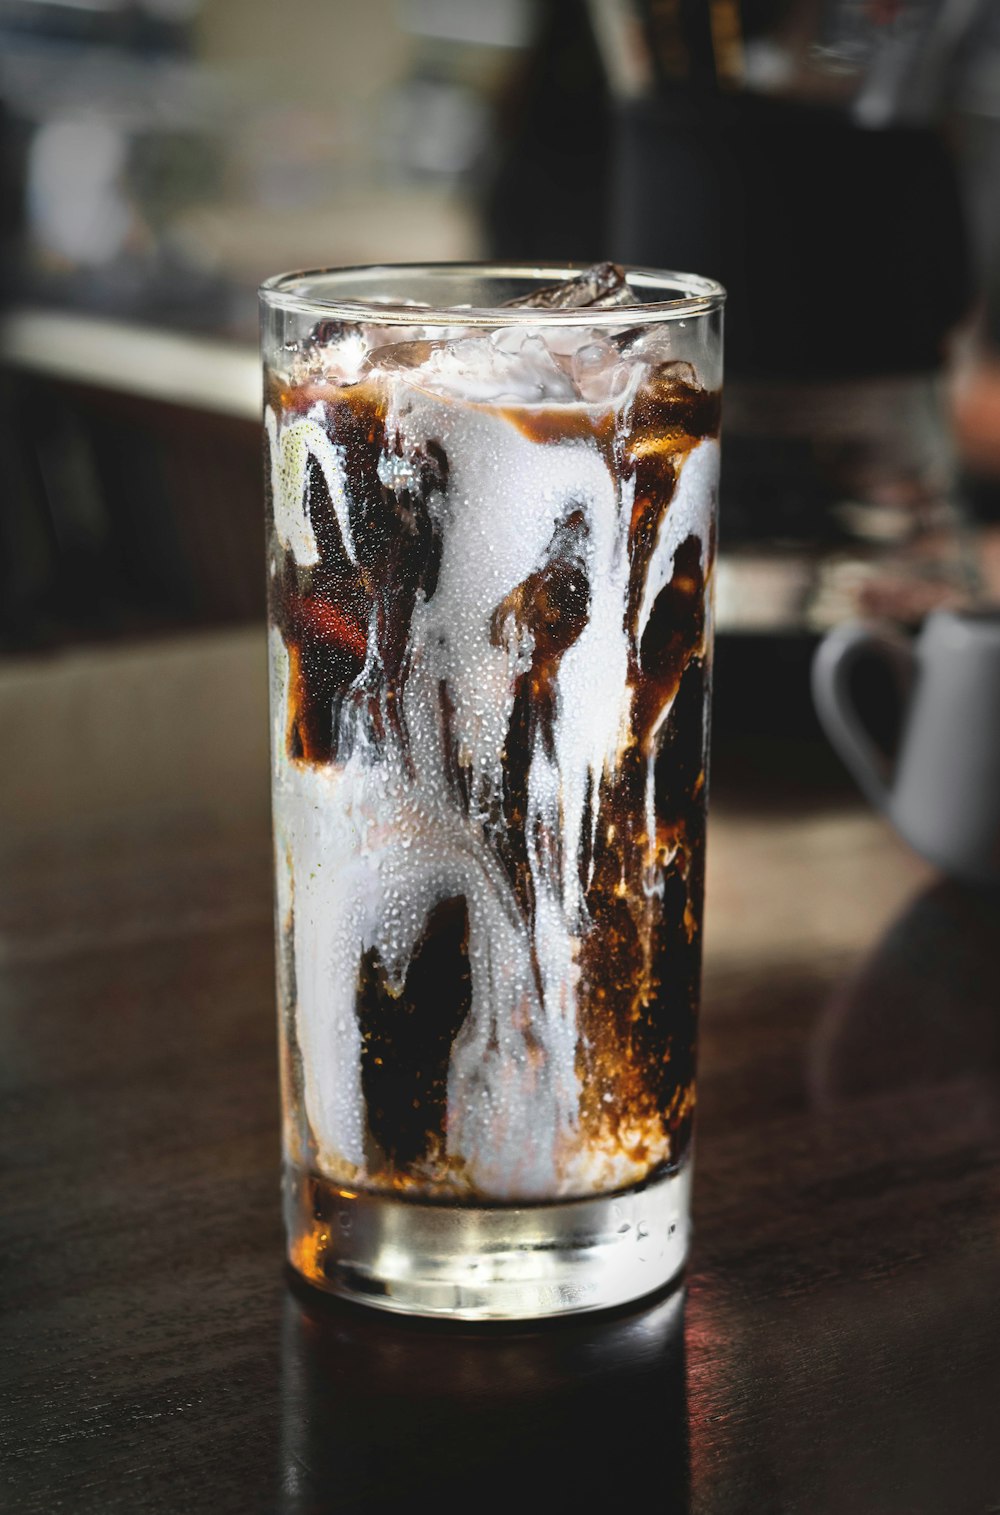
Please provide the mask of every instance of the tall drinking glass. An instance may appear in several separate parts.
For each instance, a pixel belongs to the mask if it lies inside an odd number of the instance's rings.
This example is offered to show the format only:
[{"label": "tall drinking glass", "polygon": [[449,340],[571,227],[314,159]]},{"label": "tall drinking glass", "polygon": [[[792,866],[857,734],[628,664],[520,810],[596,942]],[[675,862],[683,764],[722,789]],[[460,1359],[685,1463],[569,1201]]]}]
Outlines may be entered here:
[{"label": "tall drinking glass", "polygon": [[686,1258],[701,939],[723,290],[702,277],[600,266],[595,269],[455,266],[352,269],[277,277],[262,289],[277,925],[287,1233],[292,1265],[314,1284],[388,1309],[469,1318],[524,1318],[617,1305],[659,1288]]}]

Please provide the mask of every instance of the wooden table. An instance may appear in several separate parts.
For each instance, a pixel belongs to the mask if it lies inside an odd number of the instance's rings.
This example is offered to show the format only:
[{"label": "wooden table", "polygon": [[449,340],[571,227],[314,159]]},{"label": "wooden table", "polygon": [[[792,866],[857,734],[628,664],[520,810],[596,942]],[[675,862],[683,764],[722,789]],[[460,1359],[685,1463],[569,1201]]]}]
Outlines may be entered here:
[{"label": "wooden table", "polygon": [[698,1239],[685,1290],[636,1310],[525,1329],[433,1326],[382,1316],[292,1290],[282,1265],[261,636],[254,632],[0,668],[2,899],[0,903],[0,1250],[4,1319],[0,1343],[1,1507],[8,1512],[396,1512],[419,1500],[438,1510],[800,1512],[804,1515],[978,1515],[1000,1509],[1000,963],[998,899],[939,882],[812,757],[724,742],[716,753],[695,1212]]}]

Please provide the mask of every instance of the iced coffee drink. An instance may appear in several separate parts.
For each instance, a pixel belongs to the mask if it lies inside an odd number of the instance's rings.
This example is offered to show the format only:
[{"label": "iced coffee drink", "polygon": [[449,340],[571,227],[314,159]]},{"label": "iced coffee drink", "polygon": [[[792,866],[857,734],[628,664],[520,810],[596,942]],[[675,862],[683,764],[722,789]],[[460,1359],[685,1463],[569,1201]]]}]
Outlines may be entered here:
[{"label": "iced coffee drink", "polygon": [[585,271],[388,270],[291,277],[265,287],[265,407],[278,959],[290,1259],[312,1281],[392,1308],[478,1317],[536,1315],[617,1303],[661,1285],[684,1261],[701,945],[714,528],[718,471],[720,290],[703,280],[601,268]]}]

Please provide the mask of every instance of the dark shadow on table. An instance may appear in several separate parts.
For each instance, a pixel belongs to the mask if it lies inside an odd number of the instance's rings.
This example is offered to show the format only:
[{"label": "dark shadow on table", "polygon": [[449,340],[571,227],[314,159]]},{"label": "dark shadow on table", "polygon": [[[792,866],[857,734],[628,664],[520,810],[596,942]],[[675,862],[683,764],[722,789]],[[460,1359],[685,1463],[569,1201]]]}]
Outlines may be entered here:
[{"label": "dark shadow on table", "polygon": [[[745,1102],[733,1116],[713,1093],[712,1122],[702,1124],[695,1192],[695,1244],[686,1315],[693,1515],[981,1515],[1000,1508],[1000,1445],[996,1433],[1000,1386],[1000,931],[1000,894],[939,881],[917,893],[861,961],[837,977],[829,961],[781,1000],[754,1042],[746,1031],[761,1001],[747,996],[745,1023],[731,1011],[726,1026],[762,1094],[759,1112]],[[757,1051],[765,1039],[796,1054],[795,1069]],[[795,1076],[805,1097],[800,1112],[782,1079]],[[772,1084],[761,1081],[768,1067],[779,1070]]]},{"label": "dark shadow on table", "polygon": [[996,1128],[1000,1122],[1000,888],[973,888],[942,878],[916,896],[886,932],[864,963],[829,999],[814,1029],[807,1070],[810,1093],[818,1107],[831,1106],[881,1091],[939,1085],[970,1077]]},{"label": "dark shadow on table", "polygon": [[436,1511],[650,1509],[668,1515],[689,1509],[689,1471],[682,1289],[639,1311],[522,1326],[467,1327],[399,1318],[347,1305],[293,1284],[286,1296],[282,1340],[280,1515],[398,1511],[416,1502]]}]

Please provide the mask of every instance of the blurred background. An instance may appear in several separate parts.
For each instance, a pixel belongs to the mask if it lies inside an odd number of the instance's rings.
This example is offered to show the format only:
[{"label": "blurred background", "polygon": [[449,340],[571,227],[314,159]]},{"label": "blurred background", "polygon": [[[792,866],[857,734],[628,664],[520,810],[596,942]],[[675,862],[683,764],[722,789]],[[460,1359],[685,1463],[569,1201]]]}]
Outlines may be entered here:
[{"label": "blurred background", "polygon": [[725,450],[718,601],[720,698],[754,672],[759,719],[773,723],[790,684],[803,691],[810,650],[823,629],[857,612],[915,625],[933,605],[972,603],[1000,592],[1000,8],[986,0],[369,0],[3,0],[0,4],[0,359],[0,649],[13,656],[261,622],[264,614],[255,285],[283,268],[404,260],[610,258],[717,275],[728,285]]}]

